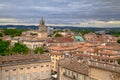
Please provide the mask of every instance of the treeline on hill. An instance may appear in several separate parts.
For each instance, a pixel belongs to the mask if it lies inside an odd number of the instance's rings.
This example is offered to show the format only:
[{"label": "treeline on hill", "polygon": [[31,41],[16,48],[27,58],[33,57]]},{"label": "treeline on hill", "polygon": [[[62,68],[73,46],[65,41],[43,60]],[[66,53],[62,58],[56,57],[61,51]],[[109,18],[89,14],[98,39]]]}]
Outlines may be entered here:
[{"label": "treeline on hill", "polygon": [[119,37],[120,35],[120,30],[110,30],[105,32],[107,33],[105,34],[109,34],[112,35],[116,37]]},{"label": "treeline on hill", "polygon": [[17,36],[21,36],[22,32],[28,30],[26,29],[3,29],[2,33],[5,35],[10,35],[12,37]]},{"label": "treeline on hill", "polygon": [[70,31],[73,31],[71,32],[77,33],[81,33],[82,35],[90,33],[91,32],[95,32],[91,30],[78,29],[74,29]]}]

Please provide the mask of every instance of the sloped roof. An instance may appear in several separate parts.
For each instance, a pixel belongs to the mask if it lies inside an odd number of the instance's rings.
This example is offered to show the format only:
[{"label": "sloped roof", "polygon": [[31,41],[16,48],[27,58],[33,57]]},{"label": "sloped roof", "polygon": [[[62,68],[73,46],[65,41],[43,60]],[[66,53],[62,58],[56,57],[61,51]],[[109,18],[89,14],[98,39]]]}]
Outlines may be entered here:
[{"label": "sloped roof", "polygon": [[62,67],[75,72],[85,75],[88,75],[89,67],[87,64],[78,62],[77,60],[73,59],[65,59],[58,61],[58,64]]},{"label": "sloped roof", "polygon": [[53,40],[55,40],[55,42],[63,43],[68,42],[73,42],[75,40],[70,37],[57,37]]},{"label": "sloped roof", "polygon": [[26,55],[18,54],[17,55],[5,56],[0,56],[0,63],[1,65],[8,64],[13,64],[25,62],[27,63],[28,62],[33,62],[38,61],[42,62],[43,61],[50,60],[50,56],[49,56],[46,54],[41,54],[43,55],[37,54],[30,54]]}]

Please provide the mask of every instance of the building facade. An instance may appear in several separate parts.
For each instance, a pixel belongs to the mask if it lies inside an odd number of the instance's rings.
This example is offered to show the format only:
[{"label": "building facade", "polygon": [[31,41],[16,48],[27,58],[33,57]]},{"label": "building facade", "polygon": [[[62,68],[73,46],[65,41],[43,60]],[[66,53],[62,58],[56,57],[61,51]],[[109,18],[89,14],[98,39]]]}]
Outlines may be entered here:
[{"label": "building facade", "polygon": [[51,78],[51,69],[50,64],[51,66],[51,61],[49,57],[46,55],[18,55],[14,56],[10,56],[2,57],[0,59],[1,64],[0,62],[0,80],[40,80],[47,79]]},{"label": "building facade", "polygon": [[71,59],[62,59],[64,60],[60,60],[58,63],[58,70],[59,80],[120,80],[120,66],[116,65],[115,67],[115,65],[105,64],[97,62],[90,61],[88,62],[76,59],[77,60]]}]

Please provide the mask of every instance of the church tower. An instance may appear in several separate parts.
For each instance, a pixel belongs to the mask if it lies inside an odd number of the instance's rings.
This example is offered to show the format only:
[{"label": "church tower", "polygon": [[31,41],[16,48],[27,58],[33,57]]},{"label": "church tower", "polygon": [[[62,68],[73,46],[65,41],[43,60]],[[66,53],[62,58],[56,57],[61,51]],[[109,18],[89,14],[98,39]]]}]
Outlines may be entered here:
[{"label": "church tower", "polygon": [[38,33],[39,38],[46,39],[48,35],[47,28],[46,28],[44,19],[42,18],[40,21],[40,23],[38,29],[39,35]]},{"label": "church tower", "polygon": [[38,31],[43,32],[47,32],[47,28],[46,28],[44,19],[42,18],[40,21],[40,22],[39,26]]}]

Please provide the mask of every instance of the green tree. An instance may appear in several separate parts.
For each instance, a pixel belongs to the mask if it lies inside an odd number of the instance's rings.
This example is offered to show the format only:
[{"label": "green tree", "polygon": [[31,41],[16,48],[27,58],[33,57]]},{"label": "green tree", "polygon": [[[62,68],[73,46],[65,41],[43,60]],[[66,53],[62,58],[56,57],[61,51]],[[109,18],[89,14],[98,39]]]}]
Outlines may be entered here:
[{"label": "green tree", "polygon": [[57,33],[56,35],[55,33],[55,37],[62,37],[62,35]]},{"label": "green tree", "polygon": [[17,36],[21,36],[22,32],[26,30],[20,29],[3,29],[3,33],[6,35],[11,35],[12,37]]},{"label": "green tree", "polygon": [[79,32],[83,35],[87,34],[91,31],[87,30],[80,30]]},{"label": "green tree", "polygon": [[119,43],[120,45],[120,39],[116,41],[118,42],[116,43]]},{"label": "green tree", "polygon": [[4,34],[0,33],[0,37],[3,37],[3,35]]},{"label": "green tree", "polygon": [[7,55],[9,51],[9,46],[10,42],[6,41],[4,41],[0,40],[0,55],[3,56]]},{"label": "green tree", "polygon": [[77,29],[70,30],[76,34],[81,33],[82,35],[87,34],[94,31],[89,30],[79,29],[78,29]]},{"label": "green tree", "polygon": [[36,49],[35,47],[34,53],[37,54],[39,53],[42,54],[44,53],[44,49],[41,47],[37,47]]},{"label": "green tree", "polygon": [[111,30],[106,32],[108,33],[106,34],[114,35],[112,36],[119,37],[120,35],[120,30],[114,30],[116,31]]},{"label": "green tree", "polygon": [[118,61],[118,64],[120,64],[120,58]]},{"label": "green tree", "polygon": [[16,53],[23,54],[28,54],[29,50],[29,48],[25,45],[19,43],[15,43],[13,49],[12,47],[12,51],[16,54]]}]

